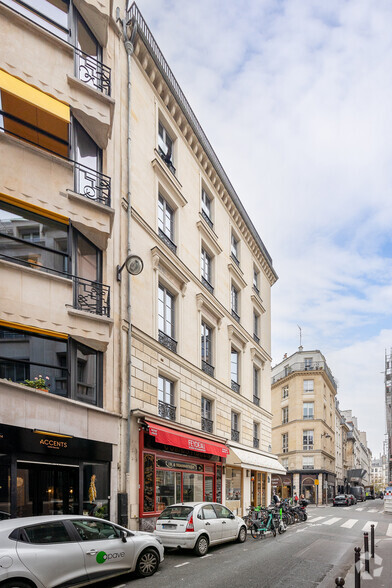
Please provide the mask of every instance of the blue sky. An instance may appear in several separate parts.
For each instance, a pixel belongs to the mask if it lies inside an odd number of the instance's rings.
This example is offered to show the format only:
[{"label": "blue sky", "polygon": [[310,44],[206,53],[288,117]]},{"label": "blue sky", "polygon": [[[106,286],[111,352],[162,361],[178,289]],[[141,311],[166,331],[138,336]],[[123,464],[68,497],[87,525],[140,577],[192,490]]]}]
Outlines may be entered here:
[{"label": "blue sky", "polygon": [[139,7],[273,259],[279,280],[272,290],[272,352],[274,365],[299,346],[298,325],[302,327],[304,349],[321,349],[339,385],[340,408],[353,410],[359,421],[359,427],[367,432],[369,445],[375,456],[381,451],[385,428],[383,376],[385,349],[392,348],[392,74],[392,5],[390,0],[285,0],[197,0],[138,0]]}]

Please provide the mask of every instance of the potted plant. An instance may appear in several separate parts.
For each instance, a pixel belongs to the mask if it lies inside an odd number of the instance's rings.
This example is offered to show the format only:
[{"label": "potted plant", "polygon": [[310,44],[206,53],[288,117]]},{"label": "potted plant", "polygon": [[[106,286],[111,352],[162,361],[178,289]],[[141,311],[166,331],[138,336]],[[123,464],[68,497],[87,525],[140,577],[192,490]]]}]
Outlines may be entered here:
[{"label": "potted plant", "polygon": [[29,379],[24,380],[23,385],[37,389],[41,390],[42,391],[49,392],[50,385],[49,380],[51,379],[47,376],[43,377],[42,375],[38,375],[40,376],[34,378],[34,380],[27,380]]}]

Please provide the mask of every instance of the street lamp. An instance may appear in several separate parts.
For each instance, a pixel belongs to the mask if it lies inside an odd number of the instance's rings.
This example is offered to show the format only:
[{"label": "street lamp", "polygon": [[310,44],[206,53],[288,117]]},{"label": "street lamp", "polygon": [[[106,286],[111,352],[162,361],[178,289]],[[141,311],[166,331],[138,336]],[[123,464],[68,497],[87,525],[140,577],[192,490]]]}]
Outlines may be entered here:
[{"label": "street lamp", "polygon": [[129,254],[126,259],[122,265],[117,265],[117,279],[120,283],[121,279],[121,273],[124,268],[124,266],[130,275],[136,275],[140,274],[143,269],[144,265],[142,260],[138,255]]}]

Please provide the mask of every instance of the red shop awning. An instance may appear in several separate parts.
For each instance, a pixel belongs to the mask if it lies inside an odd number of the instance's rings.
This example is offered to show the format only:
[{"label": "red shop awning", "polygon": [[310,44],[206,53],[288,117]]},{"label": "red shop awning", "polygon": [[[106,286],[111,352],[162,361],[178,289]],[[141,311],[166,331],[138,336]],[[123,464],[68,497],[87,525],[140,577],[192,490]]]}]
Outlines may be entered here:
[{"label": "red shop awning", "polygon": [[184,433],[180,431],[176,431],[172,429],[146,421],[149,428],[149,434],[155,437],[157,442],[163,444],[170,445],[206,454],[211,454],[226,458],[229,453],[229,448],[222,444]]}]

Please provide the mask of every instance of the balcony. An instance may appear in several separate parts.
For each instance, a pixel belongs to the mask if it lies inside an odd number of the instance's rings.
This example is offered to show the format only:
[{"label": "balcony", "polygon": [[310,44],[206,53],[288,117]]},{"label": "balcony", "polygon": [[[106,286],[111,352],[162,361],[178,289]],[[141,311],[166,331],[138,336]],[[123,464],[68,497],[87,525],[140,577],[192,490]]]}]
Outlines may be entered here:
[{"label": "balcony", "polygon": [[328,366],[326,362],[321,360],[309,365],[304,362],[297,362],[290,365],[274,376],[272,378],[272,384],[274,384],[280,380],[288,376],[292,373],[299,372],[305,372],[307,376],[312,374],[317,371],[325,371],[326,374],[335,390],[337,391],[337,385]]},{"label": "balcony", "polygon": [[111,178],[78,162],[74,162],[75,178],[75,192],[80,195],[88,199],[110,207],[111,203]]},{"label": "balcony", "polygon": [[166,347],[168,349],[175,353],[177,353],[177,341],[176,341],[168,335],[163,332],[159,329],[158,335],[158,339],[159,343]]},{"label": "balcony", "polygon": [[213,223],[211,219],[208,215],[203,209],[201,212],[201,214],[203,218],[209,226],[212,230],[213,228]]},{"label": "balcony", "polygon": [[312,420],[314,419],[314,415],[312,414],[308,415],[303,415],[303,420]]},{"label": "balcony", "polygon": [[158,230],[158,234],[160,238],[169,248],[174,254],[176,254],[176,250],[177,248],[174,242],[159,228]]},{"label": "balcony", "polygon": [[175,421],[176,415],[176,407],[172,405],[159,400],[158,403],[158,412],[159,416],[168,420]]},{"label": "balcony", "polygon": [[253,447],[255,448],[259,448],[259,439],[255,437],[253,437]]},{"label": "balcony", "polygon": [[253,402],[256,406],[260,406],[260,400],[259,396],[253,395]]},{"label": "balcony", "polygon": [[205,432],[212,433],[213,433],[213,422],[212,420],[202,416],[201,419],[201,430]]},{"label": "balcony", "polygon": [[232,317],[239,323],[240,323],[240,317],[235,310],[232,309],[231,312]]},{"label": "balcony", "polygon": [[214,377],[214,367],[204,360],[202,360],[202,371],[209,375],[209,376]]},{"label": "balcony", "polygon": [[172,162],[171,155],[170,153],[166,154],[164,152],[160,146],[158,146],[159,155],[174,176],[176,175],[176,169],[173,164]]},{"label": "balcony", "polygon": [[239,439],[240,435],[239,431],[235,429],[231,429],[231,440],[234,441],[239,442]]},{"label": "balcony", "polygon": [[79,80],[93,87],[107,96],[110,96],[111,92],[111,72],[110,68],[91,56],[85,53],[78,48],[74,47],[75,59],[76,74]]},{"label": "balcony", "polygon": [[231,389],[237,393],[239,394],[240,392],[240,384],[233,380],[231,380]]},{"label": "balcony", "polygon": [[258,335],[254,333],[253,336],[254,341],[258,344],[260,344],[260,339]]},{"label": "balcony", "polygon": [[231,258],[238,267],[240,266],[240,262],[239,260],[234,253],[231,253]]},{"label": "balcony", "polygon": [[213,287],[207,279],[202,276],[201,281],[205,288],[212,294],[214,293],[214,289]]}]

